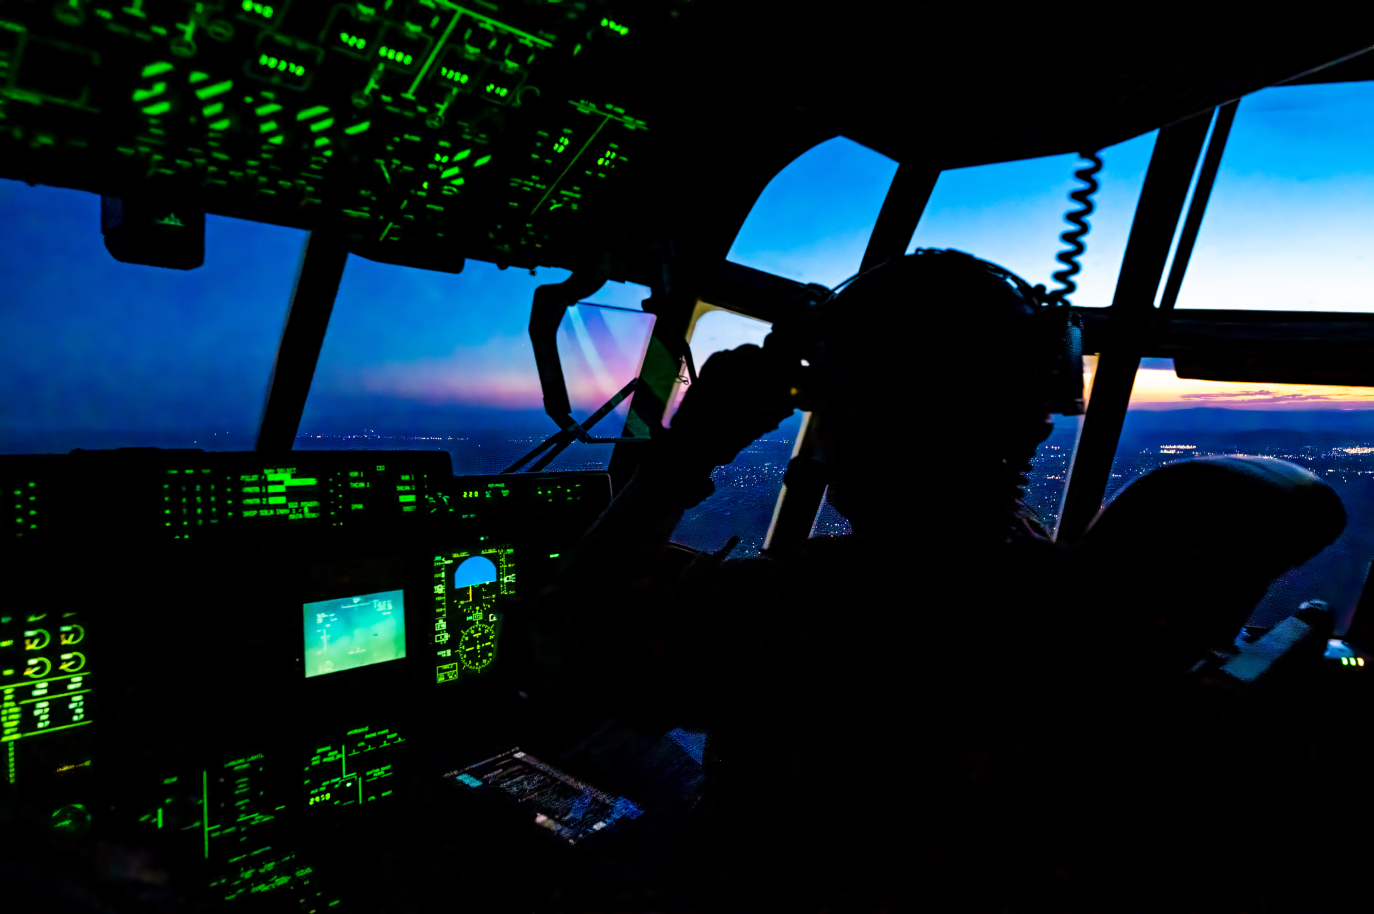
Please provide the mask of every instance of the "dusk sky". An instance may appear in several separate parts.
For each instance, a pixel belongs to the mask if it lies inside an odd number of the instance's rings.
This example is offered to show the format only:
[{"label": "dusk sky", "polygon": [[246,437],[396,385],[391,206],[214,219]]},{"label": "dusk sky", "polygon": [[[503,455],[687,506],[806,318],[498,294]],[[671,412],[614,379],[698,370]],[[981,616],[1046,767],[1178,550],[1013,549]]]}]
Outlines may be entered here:
[{"label": "dusk sky", "polygon": [[[28,429],[217,429],[250,436],[256,430],[305,232],[208,216],[205,267],[187,272],[119,264],[102,248],[96,195],[0,180],[0,279],[6,291],[0,321],[0,445],[14,451]],[[1374,83],[1268,89],[1242,101],[1178,307],[1372,310],[1374,301]],[[540,393],[525,333],[533,288],[566,277],[566,271],[542,268],[536,274],[471,261],[459,276],[377,264],[353,256],[348,264],[301,429],[384,416],[413,407],[503,411],[540,409]],[[804,154],[769,184],[735,242],[729,259],[800,280],[834,285],[854,273],[897,163],[839,137]],[[1078,157],[1067,155],[951,171],[941,175],[912,245],[963,249],[1008,267],[1032,282],[1050,282]],[[1155,134],[1147,134],[1101,152],[1105,163],[1076,306],[1108,305]],[[642,350],[650,316],[589,310],[571,317],[560,338],[577,409],[587,411],[616,388]],[[1368,393],[1325,388],[1290,390],[1273,385],[1220,386],[1178,381],[1165,365],[1147,365],[1137,382],[1136,405],[1151,408],[1208,405],[1352,409],[1372,406]],[[700,363],[712,350],[760,340],[767,327],[723,314],[704,319],[693,350]],[[611,282],[590,301],[635,312],[648,290]]]}]

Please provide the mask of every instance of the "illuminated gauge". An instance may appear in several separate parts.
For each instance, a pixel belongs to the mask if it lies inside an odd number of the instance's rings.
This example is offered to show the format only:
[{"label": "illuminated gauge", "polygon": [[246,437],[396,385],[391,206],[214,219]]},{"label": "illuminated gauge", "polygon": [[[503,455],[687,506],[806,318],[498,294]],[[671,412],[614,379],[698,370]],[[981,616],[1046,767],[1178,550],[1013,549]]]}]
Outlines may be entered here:
[{"label": "illuminated gauge", "polygon": [[63,653],[60,657],[59,669],[65,672],[74,673],[83,669],[86,663],[86,657],[80,652],[71,652],[67,653]]},{"label": "illuminated gauge", "polygon": [[39,656],[30,659],[27,664],[23,672],[24,676],[35,679],[41,679],[49,675],[52,669],[52,662],[47,657]]},{"label": "illuminated gauge", "polygon": [[74,624],[62,626],[60,629],[59,640],[61,645],[74,645],[80,643],[84,638],[85,632],[83,626],[74,623]]},{"label": "illuminated gauge", "polygon": [[496,645],[496,633],[492,627],[484,624],[476,624],[464,631],[460,639],[457,651],[463,666],[472,670],[479,670],[490,664],[494,658]]},{"label": "illuminated gauge", "polygon": [[25,646],[25,650],[41,650],[47,647],[51,641],[50,633],[47,630],[39,629],[27,630],[23,632]]}]

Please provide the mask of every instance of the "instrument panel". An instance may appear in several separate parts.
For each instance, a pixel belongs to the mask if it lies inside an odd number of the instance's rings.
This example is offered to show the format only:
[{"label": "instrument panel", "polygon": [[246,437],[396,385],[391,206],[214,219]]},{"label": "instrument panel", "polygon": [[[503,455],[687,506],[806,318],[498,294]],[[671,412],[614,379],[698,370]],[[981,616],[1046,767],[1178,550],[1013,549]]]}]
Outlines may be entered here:
[{"label": "instrument panel", "polygon": [[256,453],[130,450],[0,458],[0,479],[39,506],[0,545],[11,568],[22,569],[0,621],[0,822],[40,822],[49,831],[75,838],[92,830],[110,840],[129,840],[176,861],[178,889],[203,902],[326,909],[350,895],[350,875],[388,827],[433,828],[452,838],[466,828],[425,791],[448,795],[443,773],[497,754],[526,738],[519,694],[527,651],[507,618],[515,598],[540,584],[610,499],[609,477],[602,473],[452,477],[445,452],[302,452],[268,460]]}]

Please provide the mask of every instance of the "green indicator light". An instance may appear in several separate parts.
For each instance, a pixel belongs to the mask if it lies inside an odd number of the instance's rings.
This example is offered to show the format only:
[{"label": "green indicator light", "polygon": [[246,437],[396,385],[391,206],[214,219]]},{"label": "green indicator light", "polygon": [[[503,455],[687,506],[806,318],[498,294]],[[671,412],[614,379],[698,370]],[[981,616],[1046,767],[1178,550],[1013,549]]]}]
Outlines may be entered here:
[{"label": "green indicator light", "polygon": [[328,145],[330,143],[330,139],[327,137],[320,137],[315,139],[314,146],[317,148]]},{"label": "green indicator light", "polygon": [[560,553],[554,553],[549,555],[550,558],[555,558],[560,557]]},{"label": "green indicator light", "polygon": [[156,62],[146,65],[141,72],[141,77],[147,78],[159,75],[173,69],[173,64],[169,62]]},{"label": "green indicator light", "polygon": [[227,118],[213,122],[208,127],[213,130],[227,130],[231,125],[231,120]]},{"label": "green indicator light", "polygon": [[398,495],[398,502],[412,502],[416,501],[416,496],[412,494],[408,495]]},{"label": "green indicator light", "polygon": [[157,116],[167,113],[171,108],[171,103],[167,101],[162,101],[142,109],[143,113],[150,116]]},{"label": "green indicator light", "polygon": [[267,133],[276,129],[278,125],[276,121],[267,121],[260,125],[260,133]]},{"label": "green indicator light", "polygon": [[326,118],[322,120],[311,124],[309,129],[313,132],[316,132],[327,129],[334,124],[334,118]]},{"label": "green indicator light", "polygon": [[193,84],[204,81],[205,79],[209,78],[209,74],[202,71],[194,71],[188,76],[188,81]]},{"label": "green indicator light", "polygon": [[344,133],[350,135],[354,135],[362,133],[369,129],[370,125],[370,121],[366,121],[351,126],[344,129]]},{"label": "green indicator light", "polygon": [[299,112],[296,116],[297,121],[304,120],[329,112],[328,106],[318,105]]},{"label": "green indicator light", "polygon": [[480,158],[475,162],[473,163],[473,167],[479,167],[485,164],[490,161],[491,157],[489,154]]},{"label": "green indicator light", "polygon": [[221,102],[216,102],[203,107],[202,114],[207,117],[213,117],[221,113],[224,108],[224,104]]},{"label": "green indicator light", "polygon": [[264,116],[282,110],[282,105],[273,103],[269,103],[260,106],[254,109],[255,114],[259,116]]},{"label": "green indicator light", "polygon": [[442,180],[446,180],[451,177],[457,174],[461,171],[460,167],[456,166],[447,169],[441,173],[440,177]]},{"label": "green indicator light", "polygon": [[287,500],[286,496],[275,496],[267,498],[267,503],[271,505],[286,504]]}]

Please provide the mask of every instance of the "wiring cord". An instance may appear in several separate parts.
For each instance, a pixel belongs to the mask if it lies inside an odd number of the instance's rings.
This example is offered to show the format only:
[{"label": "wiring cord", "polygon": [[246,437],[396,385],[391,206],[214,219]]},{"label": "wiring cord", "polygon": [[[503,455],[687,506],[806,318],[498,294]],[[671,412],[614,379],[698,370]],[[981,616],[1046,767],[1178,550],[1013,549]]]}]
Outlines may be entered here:
[{"label": "wiring cord", "polygon": [[1071,192],[1068,196],[1077,204],[1077,208],[1069,211],[1064,218],[1073,227],[1061,233],[1060,240],[1070,248],[1058,253],[1055,258],[1065,266],[1052,274],[1054,280],[1062,287],[1050,293],[1045,300],[1048,305],[1068,304],[1067,297],[1073,294],[1077,287],[1072,278],[1082,270],[1078,260],[1086,250],[1082,239],[1091,230],[1087,219],[1094,211],[1095,205],[1092,199],[1100,186],[1095,177],[1102,167],[1102,161],[1096,151],[1079,153],[1080,157],[1089,163],[1075,172],[1075,177],[1086,185]]}]

